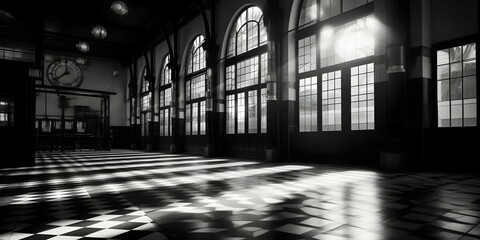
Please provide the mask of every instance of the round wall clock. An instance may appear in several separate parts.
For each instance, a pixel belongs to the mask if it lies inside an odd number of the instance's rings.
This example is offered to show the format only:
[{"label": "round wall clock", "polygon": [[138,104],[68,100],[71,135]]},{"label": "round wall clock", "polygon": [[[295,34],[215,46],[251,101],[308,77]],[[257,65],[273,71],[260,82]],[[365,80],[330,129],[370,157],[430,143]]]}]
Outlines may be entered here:
[{"label": "round wall clock", "polygon": [[55,60],[48,66],[47,71],[47,78],[52,85],[56,86],[65,87],[78,88],[82,84],[83,80],[83,73],[81,69],[76,62],[66,59],[62,60]]}]

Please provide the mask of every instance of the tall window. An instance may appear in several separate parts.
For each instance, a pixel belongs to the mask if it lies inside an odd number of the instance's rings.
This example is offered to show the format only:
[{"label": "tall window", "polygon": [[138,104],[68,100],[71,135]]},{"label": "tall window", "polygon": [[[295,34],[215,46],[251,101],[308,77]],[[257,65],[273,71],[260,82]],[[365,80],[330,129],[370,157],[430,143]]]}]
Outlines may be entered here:
[{"label": "tall window", "polygon": [[[375,41],[374,36],[374,27],[373,0],[304,0],[298,21],[297,50],[298,108],[299,132],[334,131],[342,131],[342,105],[351,102],[351,130],[368,130],[374,128],[374,94],[373,82],[357,82],[354,87],[355,79],[364,78],[373,81],[373,64],[369,64],[373,61]],[[341,93],[346,90],[342,86],[351,86],[352,91],[359,89],[366,92],[352,94],[350,98]],[[370,67],[371,71],[359,73],[357,69]],[[321,128],[316,127],[321,124]]]},{"label": "tall window", "polygon": [[374,63],[362,65],[351,68],[351,130],[373,130],[375,125],[374,116]]},{"label": "tall window", "polygon": [[438,127],[468,127],[477,126],[477,122],[476,71],[476,43],[469,44],[458,46],[437,51],[436,57],[437,57],[436,69],[437,73],[437,93],[438,115]]},{"label": "tall window", "polygon": [[249,134],[266,133],[266,78],[268,69],[267,43],[267,37],[263,19],[263,13],[260,8],[253,6],[243,11],[237,20],[230,35],[228,49],[226,73],[227,109],[227,134]]},{"label": "tall window", "polygon": [[191,48],[188,53],[187,64],[186,91],[186,135],[206,135],[206,52],[203,50],[202,45],[204,41],[204,37],[200,35],[193,41]]},{"label": "tall window", "polygon": [[151,112],[150,113],[151,107],[151,98],[150,83],[147,76],[147,70],[148,69],[144,68],[142,80],[141,84],[140,105],[141,114],[142,130],[142,136],[147,136],[149,132],[149,127],[151,116],[150,118]]},{"label": "tall window", "polygon": [[6,100],[4,100],[0,99],[0,127],[6,127],[11,126],[12,121],[11,118],[12,116],[13,118],[13,112],[11,104]]},{"label": "tall window", "polygon": [[170,61],[170,57],[171,56],[167,55],[164,60],[162,70],[159,90],[160,88],[159,97],[160,102],[159,109],[159,116],[160,136],[171,136],[172,132],[171,127],[172,129],[171,118],[171,109],[170,109],[172,98],[171,70],[168,66]]}]

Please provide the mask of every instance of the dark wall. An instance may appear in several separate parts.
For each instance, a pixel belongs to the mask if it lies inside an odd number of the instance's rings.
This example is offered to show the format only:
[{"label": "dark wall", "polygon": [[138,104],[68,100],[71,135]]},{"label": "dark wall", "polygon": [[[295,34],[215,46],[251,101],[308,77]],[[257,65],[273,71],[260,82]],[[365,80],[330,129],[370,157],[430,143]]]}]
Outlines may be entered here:
[{"label": "dark wall", "polygon": [[378,155],[376,147],[375,133],[372,131],[360,131],[358,132],[332,132],[310,133],[293,133],[291,139],[291,151],[293,156],[292,160],[301,162],[306,161],[311,161],[319,163],[337,164],[338,163],[345,164],[378,165]]},{"label": "dark wall", "polygon": [[480,168],[478,168],[478,148],[480,145],[480,139],[479,141],[480,132],[478,128],[455,128],[433,129],[427,129],[425,133],[425,161],[426,169],[446,171],[463,172],[480,172]]},{"label": "dark wall", "polygon": [[[432,27],[431,31],[432,37],[432,43],[434,44],[467,36],[478,33],[478,0],[431,0],[431,5]],[[424,30],[429,32],[429,29]]]},{"label": "dark wall", "polygon": [[206,145],[206,136],[185,136],[185,152],[189,153],[200,154],[204,154]]},{"label": "dark wall", "polygon": [[1,84],[0,93],[0,97],[10,99],[14,105],[13,122],[13,126],[0,128],[0,167],[25,166],[33,165],[35,156],[34,129],[35,100],[34,85],[34,81],[29,79],[28,75],[29,71],[29,67],[26,63],[14,62],[0,61],[0,80]]}]

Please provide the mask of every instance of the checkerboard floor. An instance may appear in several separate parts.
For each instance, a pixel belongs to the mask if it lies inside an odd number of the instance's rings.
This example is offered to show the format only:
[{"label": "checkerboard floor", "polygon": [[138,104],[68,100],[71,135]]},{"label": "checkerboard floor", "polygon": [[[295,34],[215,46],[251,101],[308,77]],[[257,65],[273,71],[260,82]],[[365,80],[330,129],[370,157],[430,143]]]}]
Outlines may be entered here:
[{"label": "checkerboard floor", "polygon": [[209,159],[193,156],[116,150],[108,152],[37,153],[37,166],[13,169],[0,169],[0,239],[119,239],[238,240],[243,239],[266,240],[332,239],[403,240],[439,239],[480,240],[480,176],[469,174],[435,173],[428,172],[410,173],[384,173],[373,170],[311,164],[276,164],[247,160],[216,158]]}]

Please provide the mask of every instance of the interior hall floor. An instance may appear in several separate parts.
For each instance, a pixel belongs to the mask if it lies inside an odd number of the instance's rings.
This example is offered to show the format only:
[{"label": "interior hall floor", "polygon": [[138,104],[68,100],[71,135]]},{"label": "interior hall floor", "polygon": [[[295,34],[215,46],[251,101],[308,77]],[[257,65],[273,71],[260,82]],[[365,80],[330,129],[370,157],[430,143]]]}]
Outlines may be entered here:
[{"label": "interior hall floor", "polygon": [[266,163],[254,160],[217,158],[121,150],[108,152],[71,152],[61,153],[37,152],[36,166],[13,169],[0,169],[0,239],[154,239],[203,240],[228,239],[232,240],[249,239],[259,240],[320,239],[400,239],[480,239],[480,176],[471,174],[421,172],[409,173],[388,173],[364,169],[304,163]]}]

